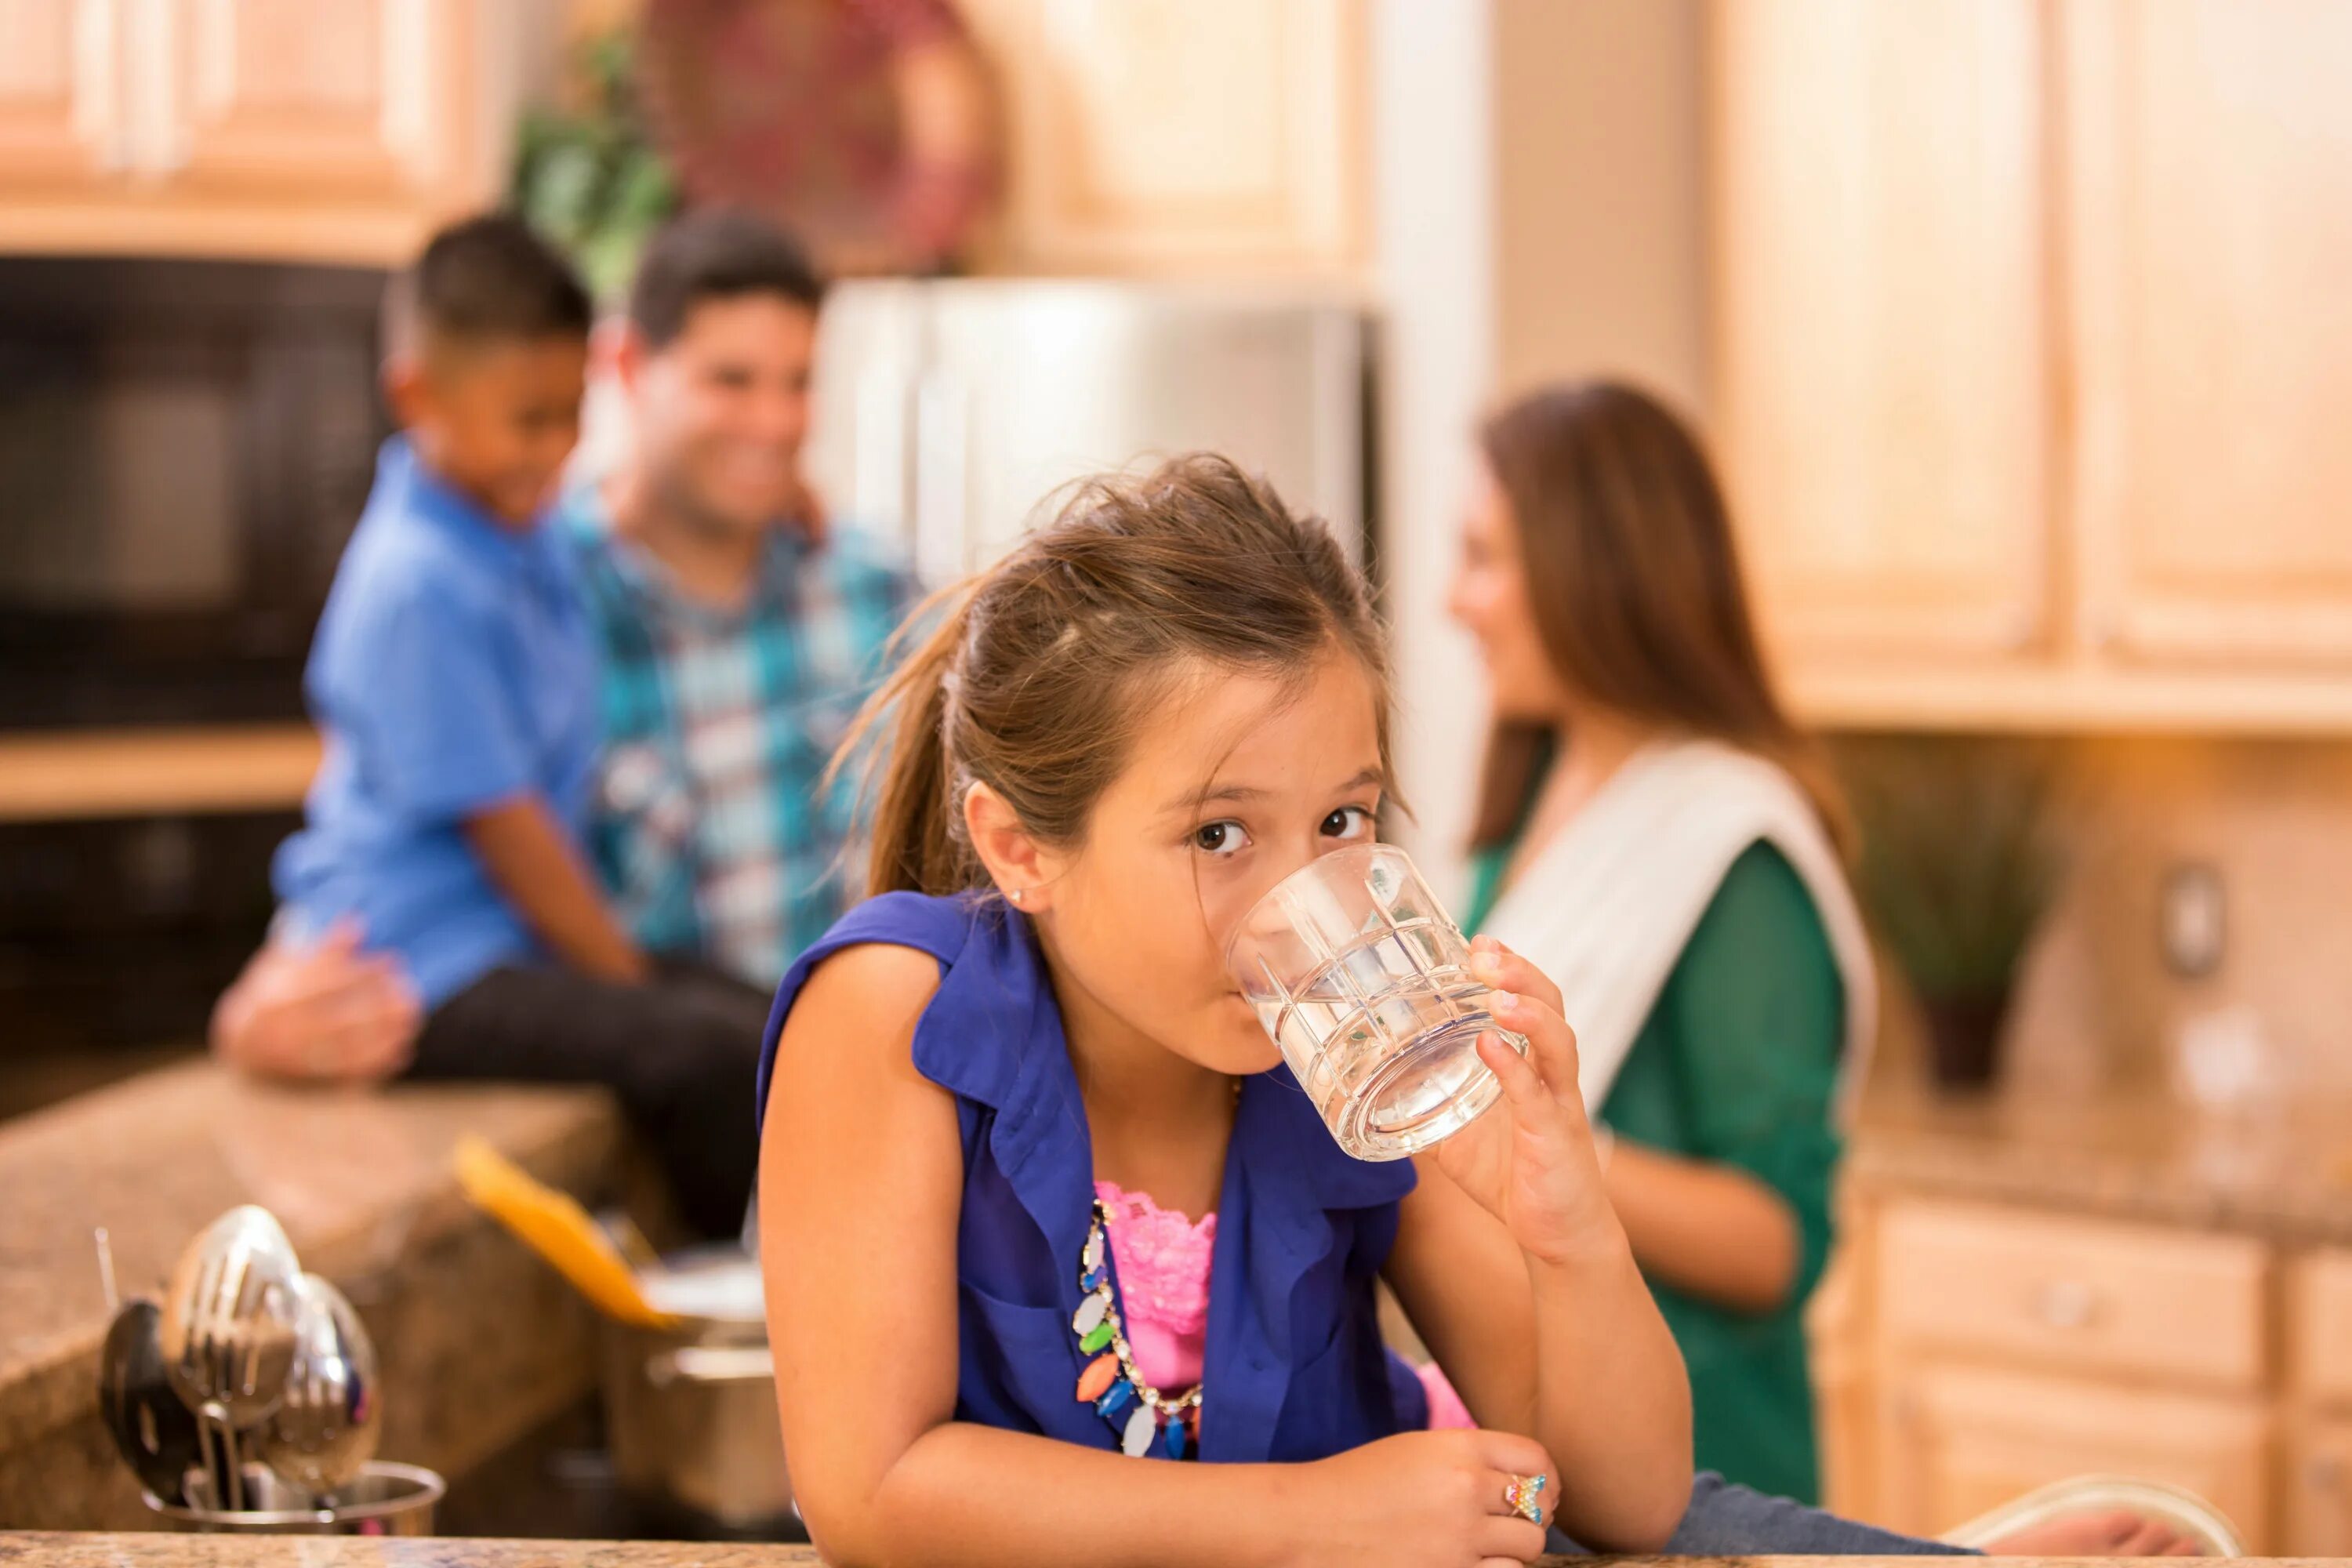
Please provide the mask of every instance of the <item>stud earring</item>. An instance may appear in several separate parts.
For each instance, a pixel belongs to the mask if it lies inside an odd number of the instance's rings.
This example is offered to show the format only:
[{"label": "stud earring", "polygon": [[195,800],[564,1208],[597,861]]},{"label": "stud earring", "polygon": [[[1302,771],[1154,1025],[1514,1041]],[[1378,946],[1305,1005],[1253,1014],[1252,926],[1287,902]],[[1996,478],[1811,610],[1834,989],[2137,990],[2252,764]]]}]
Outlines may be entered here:
[{"label": "stud earring", "polygon": [[1011,901],[1016,905],[1020,904],[1024,896],[1024,890],[1016,889],[1009,891],[1007,896]]}]

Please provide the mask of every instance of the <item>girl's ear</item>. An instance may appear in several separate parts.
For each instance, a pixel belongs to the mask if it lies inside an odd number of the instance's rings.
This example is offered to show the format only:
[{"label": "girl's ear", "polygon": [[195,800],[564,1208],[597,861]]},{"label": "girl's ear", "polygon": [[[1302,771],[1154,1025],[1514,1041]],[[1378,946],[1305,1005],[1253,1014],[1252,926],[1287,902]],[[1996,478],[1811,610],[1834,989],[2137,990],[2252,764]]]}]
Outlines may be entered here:
[{"label": "girl's ear", "polygon": [[966,793],[961,805],[969,839],[998,889],[1025,913],[1034,914],[1050,906],[1053,884],[1061,868],[1059,858],[1037,842],[1023,826],[1010,805],[987,783],[974,783]]}]

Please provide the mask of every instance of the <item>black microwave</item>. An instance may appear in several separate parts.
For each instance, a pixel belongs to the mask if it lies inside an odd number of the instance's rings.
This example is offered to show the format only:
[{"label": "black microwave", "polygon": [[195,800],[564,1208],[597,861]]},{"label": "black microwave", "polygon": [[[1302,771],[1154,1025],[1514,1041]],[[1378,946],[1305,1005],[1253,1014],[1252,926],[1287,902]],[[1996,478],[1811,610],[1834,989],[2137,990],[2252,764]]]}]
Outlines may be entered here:
[{"label": "black microwave", "polygon": [[278,720],[301,714],[300,668],[340,552],[362,509],[388,423],[377,391],[381,270],[216,261],[0,257],[0,730]]}]

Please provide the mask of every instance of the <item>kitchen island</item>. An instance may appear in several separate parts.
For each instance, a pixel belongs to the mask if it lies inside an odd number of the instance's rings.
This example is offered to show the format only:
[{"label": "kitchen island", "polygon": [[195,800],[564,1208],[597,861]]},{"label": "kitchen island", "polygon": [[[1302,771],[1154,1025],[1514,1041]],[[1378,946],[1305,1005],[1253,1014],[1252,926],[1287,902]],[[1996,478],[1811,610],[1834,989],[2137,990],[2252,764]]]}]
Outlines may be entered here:
[{"label": "kitchen island", "polygon": [[108,1322],[92,1230],[106,1227],[122,1293],[156,1292],[183,1246],[208,1221],[237,1204],[259,1204],[278,1215],[307,1267],[333,1279],[355,1302],[375,1342],[383,1373],[383,1458],[425,1465],[456,1479],[587,1394],[593,1378],[594,1322],[588,1308],[553,1272],[460,1195],[449,1162],[458,1136],[475,1131],[543,1179],[591,1198],[614,1194],[629,1168],[621,1121],[603,1090],[500,1085],[398,1086],[378,1090],[315,1089],[256,1082],[201,1059],[145,1073],[0,1127],[0,1528],[138,1529],[154,1523],[97,1417],[98,1353]]}]

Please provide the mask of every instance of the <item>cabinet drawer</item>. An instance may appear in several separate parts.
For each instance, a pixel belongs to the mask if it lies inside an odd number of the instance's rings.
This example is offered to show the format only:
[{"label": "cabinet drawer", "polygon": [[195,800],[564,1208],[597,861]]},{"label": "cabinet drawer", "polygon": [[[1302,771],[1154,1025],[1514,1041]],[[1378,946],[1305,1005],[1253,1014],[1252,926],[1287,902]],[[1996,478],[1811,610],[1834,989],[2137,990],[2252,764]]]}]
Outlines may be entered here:
[{"label": "cabinet drawer", "polygon": [[2269,1251],[2260,1241],[1961,1204],[1897,1201],[1884,1210],[1879,1258],[1883,1327],[1890,1340],[1968,1349],[2041,1361],[2070,1371],[2132,1373],[2185,1385],[2249,1389],[2263,1381],[2267,1363],[2264,1301]]},{"label": "cabinet drawer", "polygon": [[2315,1253],[2298,1261],[2294,1268],[2290,1308],[2294,1362],[2294,1383],[2297,1395],[2352,1409],[2352,1251],[2337,1249]]}]

